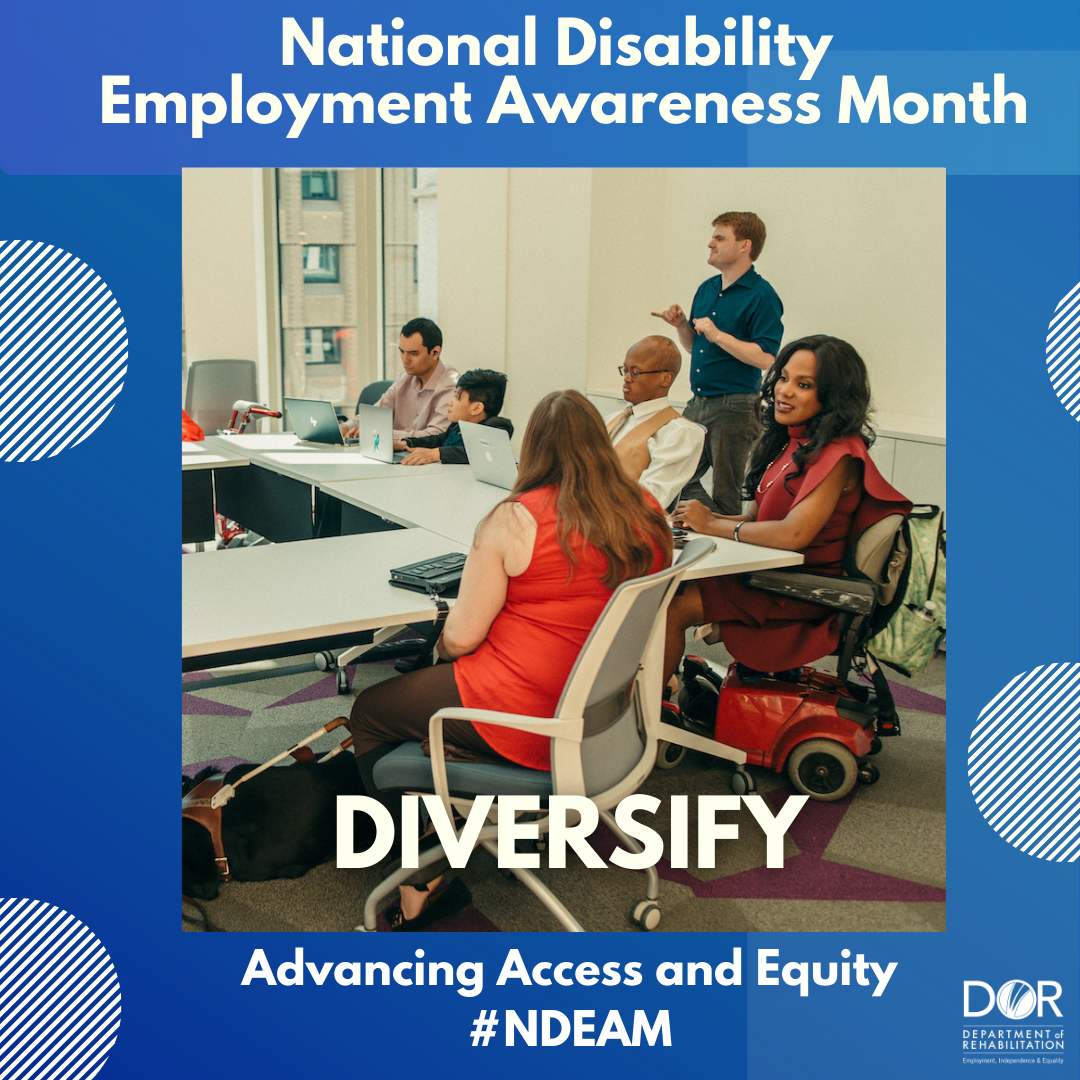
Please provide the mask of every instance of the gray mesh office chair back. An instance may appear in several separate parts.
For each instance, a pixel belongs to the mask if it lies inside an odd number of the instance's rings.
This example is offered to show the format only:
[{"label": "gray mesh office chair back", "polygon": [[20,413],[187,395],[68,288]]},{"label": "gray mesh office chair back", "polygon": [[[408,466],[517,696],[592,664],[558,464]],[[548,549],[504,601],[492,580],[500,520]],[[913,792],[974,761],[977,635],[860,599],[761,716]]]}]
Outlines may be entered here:
[{"label": "gray mesh office chair back", "polygon": [[254,360],[236,359],[212,359],[191,362],[188,370],[184,409],[202,428],[208,436],[228,426],[231,416],[233,403],[240,399],[252,401],[257,400],[257,370]]},{"label": "gray mesh office chair back", "polygon": [[380,380],[369,383],[360,392],[357,403],[357,410],[360,404],[375,405],[386,391],[393,384],[393,380]]},{"label": "gray mesh office chair back", "polygon": [[[696,538],[687,545],[676,565],[651,575],[623,582],[613,593],[580,652],[551,719],[528,718],[481,709],[447,708],[434,714],[429,725],[431,758],[425,756],[419,743],[405,743],[377,762],[374,779],[381,791],[436,792],[446,805],[453,801],[466,814],[469,799],[484,794],[540,796],[542,806],[549,795],[585,795],[596,804],[602,820],[628,851],[639,852],[641,847],[618,826],[609,810],[639,787],[654,766],[660,702],[659,657],[654,657],[655,701],[644,692],[645,662],[670,600],[686,571],[715,548],[712,539]],[[445,760],[442,742],[443,720],[453,718],[551,734],[551,773],[510,764],[473,764]],[[516,868],[512,872],[543,902],[567,930],[583,929],[559,899],[528,869]],[[632,918],[650,930],[659,922],[658,877],[654,866],[646,870],[646,898],[635,907]],[[406,868],[393,874],[368,896],[362,929],[374,930],[378,901],[413,873]],[[497,854],[497,826],[483,828],[477,842],[493,854]],[[443,853],[438,846],[421,855],[420,866],[434,865]],[[546,817],[537,824],[542,835],[547,829]]]}]

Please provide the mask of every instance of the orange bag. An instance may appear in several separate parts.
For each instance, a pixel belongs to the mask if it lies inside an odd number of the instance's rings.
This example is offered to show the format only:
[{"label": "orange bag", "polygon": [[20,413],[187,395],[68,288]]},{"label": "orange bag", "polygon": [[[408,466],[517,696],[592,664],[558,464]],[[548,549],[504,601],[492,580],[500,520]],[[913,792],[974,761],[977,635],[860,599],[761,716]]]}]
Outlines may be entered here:
[{"label": "orange bag", "polygon": [[202,441],[205,437],[202,428],[194,421],[189,417],[185,410],[182,409],[182,441]]}]

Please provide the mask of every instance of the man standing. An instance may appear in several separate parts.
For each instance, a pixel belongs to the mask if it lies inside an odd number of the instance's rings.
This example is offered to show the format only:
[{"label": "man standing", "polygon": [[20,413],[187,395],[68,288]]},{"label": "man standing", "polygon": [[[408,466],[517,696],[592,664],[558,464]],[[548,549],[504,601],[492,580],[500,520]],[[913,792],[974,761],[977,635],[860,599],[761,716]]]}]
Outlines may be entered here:
[{"label": "man standing", "polygon": [[[683,348],[691,354],[691,384],[694,396],[683,415],[704,425],[708,431],[704,452],[683,497],[698,499],[719,513],[732,515],[741,513],[741,491],[748,453],[759,432],[759,390],[762,371],[769,369],[781,344],[783,306],[775,291],[752,267],[765,244],[765,224],[752,212],[727,212],[714,219],[708,264],[720,273],[698,287],[689,319],[678,304],[655,314],[676,329]],[[711,465],[713,474],[711,498],[703,489],[699,480]]]},{"label": "man standing", "polygon": [[667,394],[681,367],[681,357],[674,341],[664,336],[649,336],[631,347],[619,371],[623,378],[623,395],[628,407],[608,418],[607,426],[624,471],[650,493],[665,511],[673,504],[694,472],[703,450],[706,430],[700,425],[685,419],[672,407]]},{"label": "man standing", "polygon": [[[393,410],[394,439],[431,436],[445,431],[449,425],[449,413],[458,372],[443,365],[440,359],[442,336],[440,328],[430,319],[416,318],[406,323],[402,328],[399,340],[399,351],[404,371],[379,399],[377,406]],[[360,427],[355,416],[342,426],[345,437],[356,436]]]}]

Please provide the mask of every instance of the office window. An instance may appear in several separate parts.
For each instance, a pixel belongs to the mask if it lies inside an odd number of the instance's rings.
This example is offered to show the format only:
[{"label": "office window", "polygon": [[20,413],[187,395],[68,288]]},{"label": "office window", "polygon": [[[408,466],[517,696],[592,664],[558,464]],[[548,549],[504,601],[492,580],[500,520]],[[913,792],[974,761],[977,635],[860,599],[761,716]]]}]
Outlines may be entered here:
[{"label": "office window", "polygon": [[386,360],[386,378],[395,376],[400,329],[403,324],[418,315],[433,316],[420,310],[416,266],[418,243],[417,169],[398,168],[382,170],[383,291],[384,331],[384,353]]},{"label": "office window", "polygon": [[337,200],[337,170],[306,170],[301,170],[302,200]]},{"label": "office window", "polygon": [[339,283],[339,256],[338,245],[321,245],[304,245],[303,252],[304,282],[313,284]]},{"label": "office window", "polygon": [[282,168],[276,171],[283,394],[287,396],[326,399],[347,410],[355,405],[361,389],[370,382],[397,375],[400,369],[397,347],[400,326],[420,314],[435,319],[435,169],[316,169]]}]

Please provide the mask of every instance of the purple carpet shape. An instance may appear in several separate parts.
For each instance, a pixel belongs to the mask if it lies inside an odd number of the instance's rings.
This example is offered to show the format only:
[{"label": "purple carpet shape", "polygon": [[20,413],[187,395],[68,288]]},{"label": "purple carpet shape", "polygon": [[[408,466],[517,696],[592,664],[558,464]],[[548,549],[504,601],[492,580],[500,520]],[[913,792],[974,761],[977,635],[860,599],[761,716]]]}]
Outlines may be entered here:
[{"label": "purple carpet shape", "polygon": [[191,693],[182,693],[182,716],[208,716],[212,715],[221,716],[246,717],[252,716],[250,710],[243,709],[203,698]]},{"label": "purple carpet shape", "polygon": [[[429,925],[428,929],[435,932],[441,931],[464,932],[487,932],[496,933],[501,932],[500,928],[473,906],[471,905],[463,910],[451,916],[437,920]],[[377,917],[377,931],[384,932],[390,932],[390,926],[381,912]]]},{"label": "purple carpet shape", "polygon": [[[338,696],[336,673],[331,672],[304,688],[265,707],[273,708],[305,703],[332,698]],[[355,665],[349,665],[346,669],[351,679],[355,672]]]},{"label": "purple carpet shape", "polygon": [[802,854],[785,860],[783,870],[762,867],[706,882],[700,881],[685,870],[674,870],[664,859],[656,866],[661,878],[687,886],[700,898],[776,899],[787,900],[945,902],[945,890],[846,865],[827,861],[811,855]]}]

